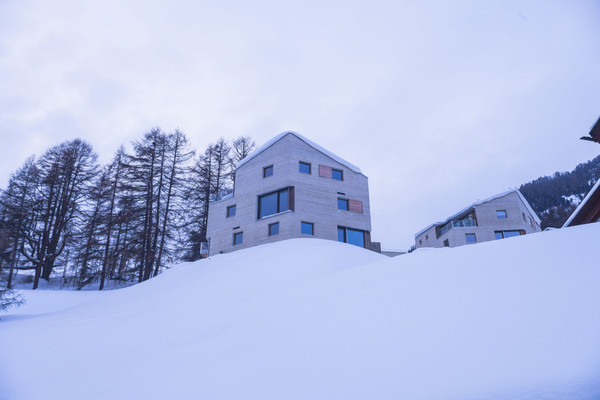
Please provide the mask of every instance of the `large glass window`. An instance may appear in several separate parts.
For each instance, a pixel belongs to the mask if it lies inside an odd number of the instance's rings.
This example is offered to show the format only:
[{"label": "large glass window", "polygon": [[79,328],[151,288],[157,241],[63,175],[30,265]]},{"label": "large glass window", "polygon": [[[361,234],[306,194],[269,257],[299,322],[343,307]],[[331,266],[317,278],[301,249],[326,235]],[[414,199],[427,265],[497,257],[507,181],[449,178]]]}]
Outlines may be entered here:
[{"label": "large glass window", "polygon": [[338,198],[338,209],[341,210],[349,210],[349,200],[347,199]]},{"label": "large glass window", "polygon": [[233,245],[238,245],[243,243],[243,232],[238,232],[233,234]]},{"label": "large glass window", "polygon": [[524,231],[520,230],[511,230],[507,231],[495,231],[495,239],[500,239],[518,236],[525,234]]},{"label": "large glass window", "polygon": [[227,207],[227,212],[226,216],[228,217],[232,217],[236,215],[236,205],[232,205],[232,206]]},{"label": "large glass window", "polygon": [[259,196],[258,201],[258,217],[259,219],[264,217],[282,212],[293,208],[292,202],[290,198],[290,192],[294,188],[286,188],[278,191]]},{"label": "large glass window", "polygon": [[341,181],[343,180],[343,172],[342,170],[332,169],[332,179],[338,180]]},{"label": "large glass window", "polygon": [[268,225],[268,234],[269,236],[273,236],[279,234],[279,222],[274,223]]},{"label": "large glass window", "polygon": [[311,164],[309,163],[303,162],[299,162],[299,172],[309,174],[311,174]]},{"label": "large glass window", "polygon": [[305,222],[301,222],[301,233],[307,235],[314,235],[314,225],[313,223]]},{"label": "large glass window", "polygon": [[355,245],[360,247],[365,248],[365,231],[344,227],[338,226],[338,241]]}]

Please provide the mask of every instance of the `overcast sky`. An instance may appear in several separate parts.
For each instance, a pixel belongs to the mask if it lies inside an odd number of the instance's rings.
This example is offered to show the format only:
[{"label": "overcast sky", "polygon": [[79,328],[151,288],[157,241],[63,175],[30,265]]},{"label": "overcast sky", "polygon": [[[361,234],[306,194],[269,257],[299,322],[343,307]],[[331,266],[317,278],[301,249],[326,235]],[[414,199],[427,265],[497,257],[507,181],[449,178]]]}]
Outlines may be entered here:
[{"label": "overcast sky", "polygon": [[155,125],[169,132],[178,127],[187,134],[195,148],[201,149],[221,136],[229,138],[250,134],[260,144],[286,129],[296,131],[360,167],[370,180],[373,241],[382,240],[384,248],[409,248],[417,231],[454,213],[473,202],[558,170],[569,170],[600,153],[600,146],[577,139],[587,133],[600,114],[600,1],[296,1],[74,1],[1,0],[0,9],[0,184],[5,186],[9,176],[31,154],[40,155],[50,146],[79,136],[92,144],[103,162],[110,160],[118,146],[138,138]]}]

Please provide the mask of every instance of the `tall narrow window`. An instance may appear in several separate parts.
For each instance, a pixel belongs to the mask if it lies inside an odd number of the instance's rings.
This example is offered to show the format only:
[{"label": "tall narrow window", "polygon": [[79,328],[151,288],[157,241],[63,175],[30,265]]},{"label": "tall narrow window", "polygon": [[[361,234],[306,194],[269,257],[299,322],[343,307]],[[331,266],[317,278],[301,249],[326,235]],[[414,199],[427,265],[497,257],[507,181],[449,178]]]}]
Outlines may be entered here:
[{"label": "tall narrow window", "polygon": [[496,210],[497,219],[507,219],[507,214],[506,210]]},{"label": "tall narrow window", "polygon": [[238,245],[243,243],[243,232],[238,232],[233,234],[233,245]]},{"label": "tall narrow window", "polygon": [[232,205],[232,206],[227,207],[227,211],[226,216],[228,217],[232,217],[236,215],[236,205]]},{"label": "tall narrow window", "polygon": [[303,222],[305,221],[301,222],[301,233],[305,235],[314,235],[314,224],[309,222]]},{"label": "tall narrow window", "polygon": [[269,177],[273,175],[273,165],[269,165],[271,166],[264,167],[263,170],[263,178]]},{"label": "tall narrow window", "polygon": [[279,234],[279,222],[274,223],[268,225],[268,234],[269,236],[273,236]]},{"label": "tall narrow window", "polygon": [[311,174],[311,164],[309,163],[304,162],[300,161],[299,164],[299,172],[307,174]]}]

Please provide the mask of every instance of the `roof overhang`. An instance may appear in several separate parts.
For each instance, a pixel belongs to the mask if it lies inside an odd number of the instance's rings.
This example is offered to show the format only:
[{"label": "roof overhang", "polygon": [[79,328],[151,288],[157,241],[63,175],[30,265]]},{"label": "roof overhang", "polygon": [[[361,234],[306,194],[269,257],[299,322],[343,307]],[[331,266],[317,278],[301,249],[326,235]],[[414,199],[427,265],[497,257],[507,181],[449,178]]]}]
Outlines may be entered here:
[{"label": "roof overhang", "polygon": [[594,125],[590,130],[589,135],[590,136],[585,136],[580,139],[584,140],[593,141],[597,143],[600,143],[600,116]]},{"label": "roof overhang", "polygon": [[598,221],[600,220],[600,178],[573,213],[565,223],[563,227],[575,226]]}]

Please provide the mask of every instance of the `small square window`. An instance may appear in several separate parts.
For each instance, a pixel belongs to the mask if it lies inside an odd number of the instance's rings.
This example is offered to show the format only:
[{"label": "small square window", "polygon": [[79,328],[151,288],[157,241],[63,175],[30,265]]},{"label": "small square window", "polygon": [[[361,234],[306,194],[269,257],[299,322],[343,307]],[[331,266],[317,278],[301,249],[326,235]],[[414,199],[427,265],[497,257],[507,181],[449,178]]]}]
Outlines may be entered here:
[{"label": "small square window", "polygon": [[338,209],[341,210],[349,210],[349,201],[348,199],[344,199],[338,198]]},{"label": "small square window", "polygon": [[243,232],[238,232],[233,234],[233,245],[238,245],[243,243]]},{"label": "small square window", "polygon": [[332,169],[332,179],[339,180],[339,181],[343,181],[343,172],[342,170]]},{"label": "small square window", "polygon": [[305,222],[301,222],[301,233],[307,235],[314,235],[314,225],[313,223]]},{"label": "small square window", "polygon": [[275,223],[269,224],[268,229],[268,234],[269,236],[273,236],[279,234],[279,223],[277,222]]},{"label": "small square window", "polygon": [[226,217],[232,217],[236,215],[236,205],[232,205],[232,206],[227,207],[227,210]]},{"label": "small square window", "polygon": [[497,219],[507,219],[507,214],[506,210],[496,210]]},{"label": "small square window", "polygon": [[311,174],[311,164],[309,163],[303,162],[299,162],[299,172],[309,174]]},{"label": "small square window", "polygon": [[273,165],[262,168],[264,169],[263,170],[263,178],[269,177],[273,175]]},{"label": "small square window", "polygon": [[476,237],[475,233],[465,233],[466,243],[476,243]]}]

